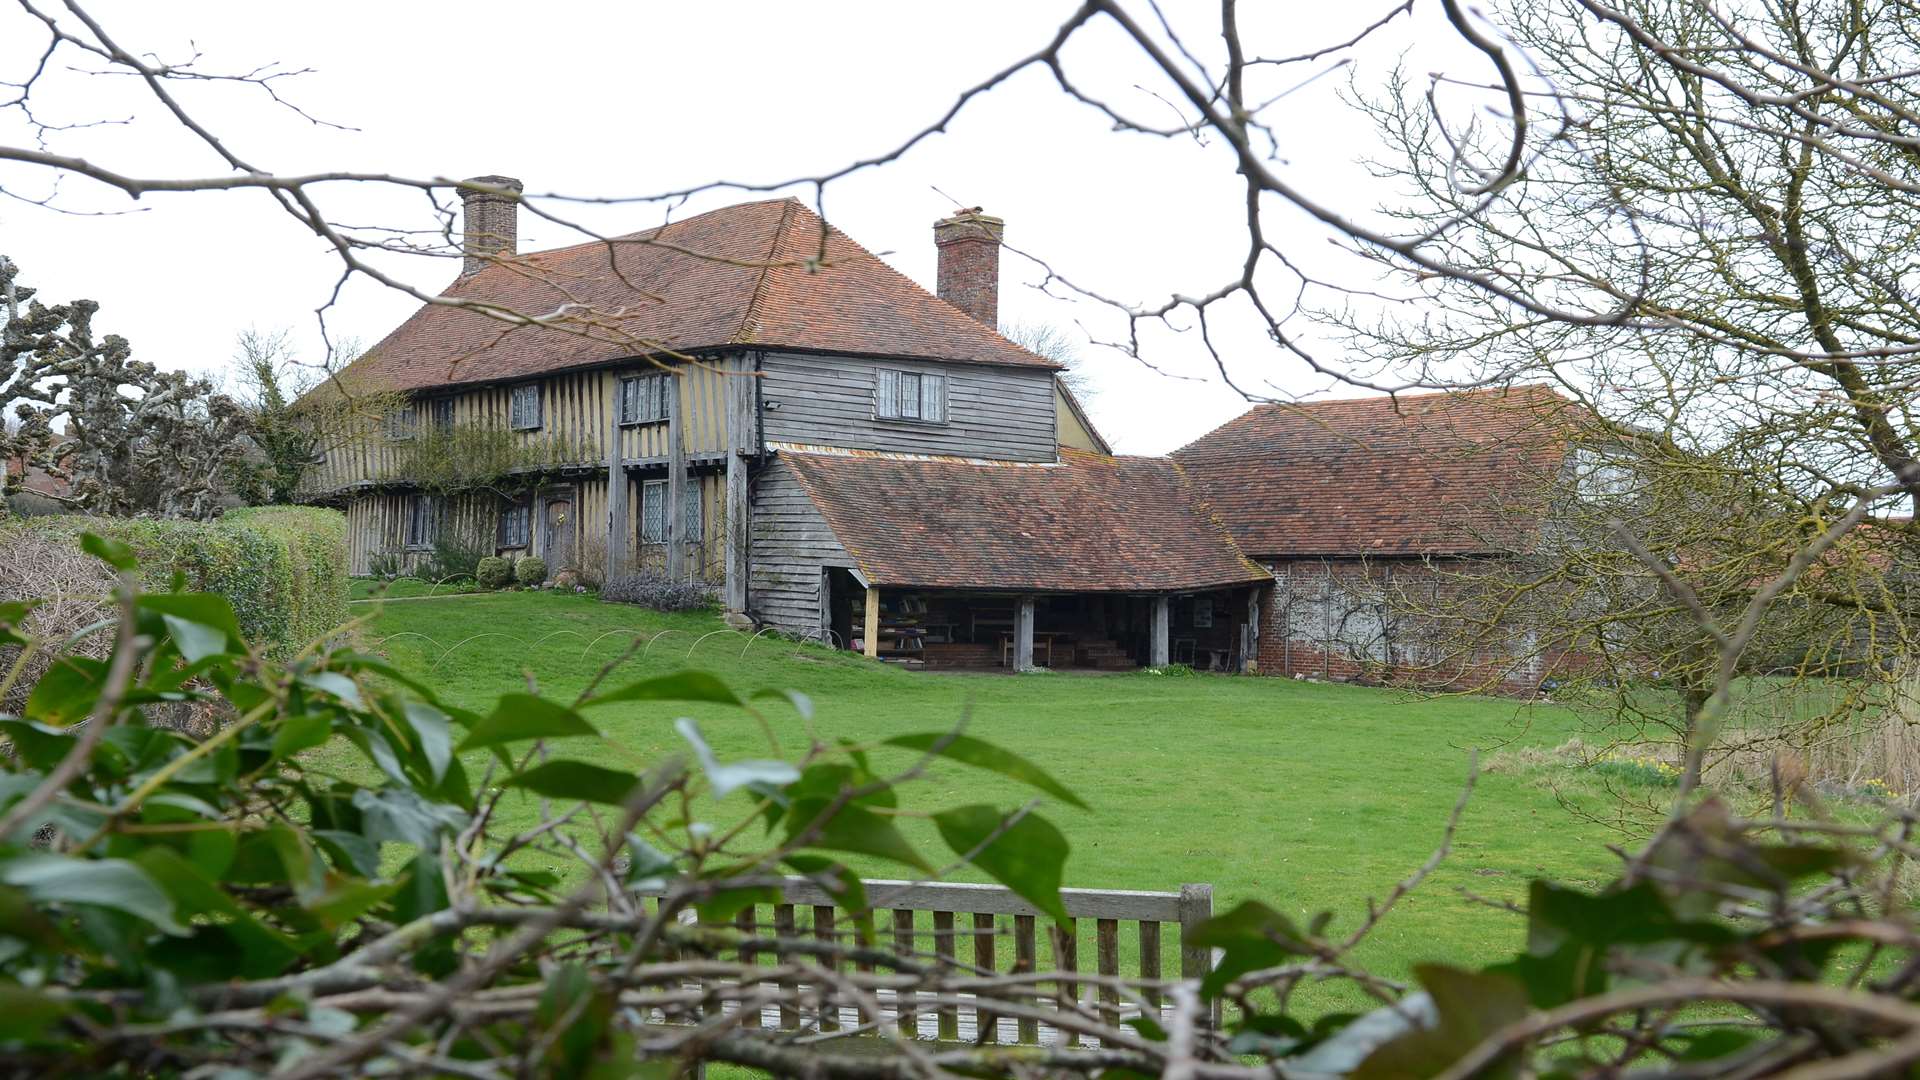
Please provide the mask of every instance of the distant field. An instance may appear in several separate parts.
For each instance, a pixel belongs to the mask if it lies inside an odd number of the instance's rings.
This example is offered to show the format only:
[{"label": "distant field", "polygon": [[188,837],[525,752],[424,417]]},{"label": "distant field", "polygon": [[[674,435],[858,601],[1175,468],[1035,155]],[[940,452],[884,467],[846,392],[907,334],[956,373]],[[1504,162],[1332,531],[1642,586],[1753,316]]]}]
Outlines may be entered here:
[{"label": "distant field", "polygon": [[[794,687],[812,696],[823,735],[861,740],[949,727],[965,715],[971,734],[1000,743],[1043,765],[1093,806],[1089,813],[1062,806],[1044,809],[1073,842],[1067,884],[1093,888],[1176,889],[1183,882],[1212,883],[1218,909],[1254,897],[1303,917],[1332,908],[1335,933],[1430,855],[1465,779],[1472,748],[1557,745],[1575,730],[1564,710],[1485,698],[1423,700],[1384,690],[1228,676],[918,674],[771,637],[750,642],[708,615],[662,615],[573,595],[514,593],[357,606],[369,643],[440,688],[454,703],[477,707],[533,678],[546,693],[570,697],[637,633],[660,636],[613,678],[614,684],[691,665],[715,672],[739,688]],[[1500,772],[1482,775],[1448,861],[1369,941],[1359,958],[1383,975],[1402,975],[1418,959],[1487,962],[1523,944],[1519,920],[1461,896],[1462,887],[1487,898],[1519,900],[1533,875],[1595,885],[1609,877],[1612,859],[1602,845],[1618,836],[1568,813],[1538,779]],[[638,764],[685,751],[670,722],[677,715],[694,715],[722,756],[766,755],[765,740],[745,716],[719,707],[638,705],[597,710],[595,720],[626,743]],[[939,769],[909,803],[930,808],[982,800],[1012,805],[1029,793],[991,775],[953,765]],[[768,711],[789,751],[801,746],[800,725],[785,704]],[[930,827],[907,829],[929,851],[941,850]],[[873,876],[899,876],[899,868],[876,864],[862,869]],[[531,804],[510,811],[532,820]]]}]

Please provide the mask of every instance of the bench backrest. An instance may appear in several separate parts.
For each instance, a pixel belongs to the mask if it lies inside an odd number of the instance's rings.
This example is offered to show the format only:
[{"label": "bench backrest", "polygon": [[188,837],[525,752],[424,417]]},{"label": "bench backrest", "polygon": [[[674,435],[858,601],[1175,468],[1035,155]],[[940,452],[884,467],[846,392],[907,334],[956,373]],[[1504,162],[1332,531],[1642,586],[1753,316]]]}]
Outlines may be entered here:
[{"label": "bench backrest", "polygon": [[[1210,950],[1188,944],[1192,928],[1212,916],[1212,888],[1204,884],[1184,884],[1178,892],[1061,889],[1062,902],[1070,918],[1065,934],[1031,904],[1004,887],[991,885],[865,880],[866,897],[875,915],[875,930],[896,953],[927,955],[992,971],[1081,973],[1081,938],[1088,938],[1097,974],[1120,977],[1125,956],[1128,975],[1150,980],[1163,978],[1163,959],[1176,954],[1181,978],[1198,978],[1210,968]],[[1056,1043],[1061,1035],[1036,1017],[998,1017],[986,1003],[918,1010],[910,993],[881,996],[883,1016],[908,1035],[974,1043],[982,1026],[992,1026],[988,1042]],[[811,937],[829,941],[850,939],[850,929],[837,929],[834,898],[811,879],[788,878],[779,903],[743,908],[732,925],[747,936]],[[1059,1008],[1083,1008],[1097,1001],[1108,1023],[1129,1012],[1113,989],[1063,978],[1053,984]],[[863,1018],[849,1010],[832,1010],[806,1018],[787,1007],[765,1011],[762,1026],[790,1029],[803,1026],[830,1030],[859,1023]],[[1043,959],[1038,946],[1043,930],[1049,948]],[[1150,1006],[1161,1006],[1158,994],[1147,994]]]}]

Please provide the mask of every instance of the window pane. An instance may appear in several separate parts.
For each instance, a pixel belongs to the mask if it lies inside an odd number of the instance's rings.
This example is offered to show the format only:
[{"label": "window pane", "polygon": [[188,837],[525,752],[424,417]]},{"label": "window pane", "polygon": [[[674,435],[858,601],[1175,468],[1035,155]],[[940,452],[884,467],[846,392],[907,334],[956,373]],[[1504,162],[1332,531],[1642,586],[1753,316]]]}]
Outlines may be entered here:
[{"label": "window pane", "polygon": [[899,417],[900,372],[883,369],[877,372],[876,403],[876,415],[883,418],[895,418]]},{"label": "window pane", "polygon": [[642,487],[641,539],[647,543],[663,543],[665,538],[665,506],[667,484],[663,481],[648,481]]},{"label": "window pane", "polygon": [[921,379],[920,417],[931,422],[944,422],[946,418],[946,405],[945,401],[946,377],[938,375],[923,375]]},{"label": "window pane", "polygon": [[903,418],[920,418],[922,414],[920,405],[921,375],[910,373],[899,373],[898,378],[900,387],[898,415]]},{"label": "window pane", "polygon": [[689,478],[684,490],[682,527],[680,539],[690,543],[697,543],[703,539],[702,504],[700,486],[694,479]]}]

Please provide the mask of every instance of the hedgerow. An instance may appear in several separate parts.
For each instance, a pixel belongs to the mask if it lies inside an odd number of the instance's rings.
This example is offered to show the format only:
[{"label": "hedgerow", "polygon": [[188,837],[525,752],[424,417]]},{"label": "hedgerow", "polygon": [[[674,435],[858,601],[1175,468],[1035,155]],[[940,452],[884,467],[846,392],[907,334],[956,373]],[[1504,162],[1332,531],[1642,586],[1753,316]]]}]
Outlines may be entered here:
[{"label": "hedgerow", "polygon": [[144,587],[161,591],[170,588],[177,574],[187,589],[220,594],[230,602],[245,637],[276,657],[287,656],[348,621],[344,516],[333,510],[299,507],[261,507],[233,511],[214,522],[150,519],[114,519],[67,516],[15,519],[0,525],[0,542],[14,564],[3,599],[40,599],[33,566],[38,560],[71,553],[85,531],[119,540],[138,554]]}]

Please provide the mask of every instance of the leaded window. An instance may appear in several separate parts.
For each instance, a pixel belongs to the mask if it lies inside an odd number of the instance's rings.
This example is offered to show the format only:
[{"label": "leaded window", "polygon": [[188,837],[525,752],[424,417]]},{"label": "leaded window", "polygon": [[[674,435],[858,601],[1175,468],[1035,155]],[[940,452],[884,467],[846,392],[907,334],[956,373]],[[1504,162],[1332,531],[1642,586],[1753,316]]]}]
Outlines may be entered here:
[{"label": "leaded window", "polygon": [[510,427],[515,430],[539,429],[542,425],[540,386],[536,384],[528,384],[512,388],[510,400]]},{"label": "leaded window", "polygon": [[408,497],[406,505],[405,542],[408,548],[429,548],[435,540],[438,513],[435,497],[428,495],[413,495]]},{"label": "leaded window", "polygon": [[523,499],[503,505],[500,517],[500,533],[499,542],[501,547],[529,547],[531,538],[531,504]]},{"label": "leaded window", "polygon": [[926,423],[945,423],[947,419],[947,381],[944,375],[882,368],[877,372],[876,391],[876,416],[882,419],[916,421]]},{"label": "leaded window", "polygon": [[672,385],[669,381],[673,376],[663,373],[625,377],[620,381],[620,423],[625,424],[638,424],[669,420],[674,393]]}]

